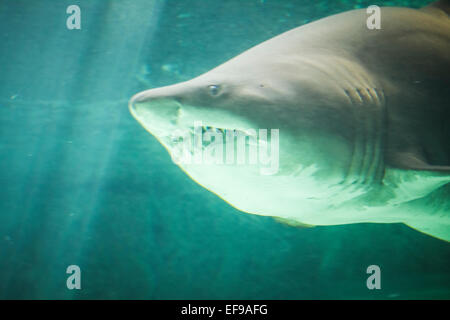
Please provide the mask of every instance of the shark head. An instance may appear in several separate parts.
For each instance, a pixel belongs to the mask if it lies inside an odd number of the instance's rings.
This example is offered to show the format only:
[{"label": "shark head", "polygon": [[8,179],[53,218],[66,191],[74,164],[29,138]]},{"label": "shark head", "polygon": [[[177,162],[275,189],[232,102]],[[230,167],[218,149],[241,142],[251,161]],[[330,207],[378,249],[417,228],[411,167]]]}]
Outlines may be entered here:
[{"label": "shark head", "polygon": [[344,130],[340,128],[330,108],[325,107],[327,88],[321,86],[322,92],[317,91],[316,82],[311,81],[306,68],[299,70],[286,65],[285,59],[276,60],[245,54],[191,80],[164,87],[146,90],[133,96],[129,103],[129,108],[135,119],[165,147],[176,164],[195,181],[240,210],[256,214],[289,217],[298,213],[299,198],[309,203],[304,207],[311,211],[324,204],[323,199],[332,197],[345,179],[351,159],[352,147],[347,141]]}]

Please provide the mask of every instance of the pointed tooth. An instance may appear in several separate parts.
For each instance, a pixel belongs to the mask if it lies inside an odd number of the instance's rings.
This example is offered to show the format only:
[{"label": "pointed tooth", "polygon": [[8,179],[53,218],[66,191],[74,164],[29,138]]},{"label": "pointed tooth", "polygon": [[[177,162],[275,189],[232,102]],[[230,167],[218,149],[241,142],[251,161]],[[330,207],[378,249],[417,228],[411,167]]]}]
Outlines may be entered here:
[{"label": "pointed tooth", "polygon": [[244,130],[244,132],[243,130],[244,134],[250,137],[252,137],[256,138],[258,136],[253,132],[252,132],[249,130]]},{"label": "pointed tooth", "polygon": [[263,147],[267,147],[268,144],[266,140],[260,140],[262,139],[258,140],[258,142],[259,146]]}]

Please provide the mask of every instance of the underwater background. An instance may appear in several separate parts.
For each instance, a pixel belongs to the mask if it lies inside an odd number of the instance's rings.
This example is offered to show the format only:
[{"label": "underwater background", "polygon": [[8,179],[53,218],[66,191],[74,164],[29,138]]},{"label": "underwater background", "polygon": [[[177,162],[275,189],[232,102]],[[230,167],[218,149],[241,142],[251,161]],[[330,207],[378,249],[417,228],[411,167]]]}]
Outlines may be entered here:
[{"label": "underwater background", "polygon": [[[372,5],[421,7],[431,1],[356,1],[244,0],[70,0],[0,0],[0,299],[443,299],[450,299],[450,245],[400,224],[358,224],[300,229],[278,223],[271,218],[243,214],[198,185],[174,165],[164,148],[133,119],[127,108],[127,101],[137,91],[189,79],[209,70],[247,49],[282,32],[331,14]],[[68,265],[79,265],[82,273],[82,290],[67,290]],[[66,7],[75,4],[81,8],[81,30],[68,30]],[[368,265],[378,265],[381,269],[381,290],[367,290]]]}]

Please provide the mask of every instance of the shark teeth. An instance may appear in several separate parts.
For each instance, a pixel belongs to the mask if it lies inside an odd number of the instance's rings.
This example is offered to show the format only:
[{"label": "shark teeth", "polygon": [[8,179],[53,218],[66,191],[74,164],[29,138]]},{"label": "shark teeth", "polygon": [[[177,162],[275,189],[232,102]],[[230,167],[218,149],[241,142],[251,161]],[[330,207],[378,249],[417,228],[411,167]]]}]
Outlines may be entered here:
[{"label": "shark teeth", "polygon": [[[252,138],[256,138],[257,136],[255,132],[254,131],[239,129],[218,128],[211,126],[203,126],[201,127],[202,131],[202,135],[203,134],[207,132],[218,133],[218,134],[227,135],[231,134],[235,136],[247,136]],[[191,134],[194,134],[196,128],[192,127],[187,128]]]},{"label": "shark teeth", "polygon": [[[202,137],[207,133],[213,133],[214,138],[211,137],[205,141],[203,137],[200,141],[195,139],[191,141],[196,141],[201,142],[201,147],[205,148],[218,138],[220,139],[217,135],[221,136],[225,144],[226,139],[234,138],[239,137],[249,137],[245,139],[245,143],[249,145],[257,145],[259,141],[255,130],[246,129],[234,129],[214,127],[209,125],[205,125],[200,127],[186,127],[186,132],[191,138],[196,136],[199,137],[200,131],[199,129],[201,128],[201,133]],[[184,138],[176,137],[170,138],[170,142],[173,144],[177,144],[184,141],[185,136]],[[200,145],[197,146],[200,147]]]}]

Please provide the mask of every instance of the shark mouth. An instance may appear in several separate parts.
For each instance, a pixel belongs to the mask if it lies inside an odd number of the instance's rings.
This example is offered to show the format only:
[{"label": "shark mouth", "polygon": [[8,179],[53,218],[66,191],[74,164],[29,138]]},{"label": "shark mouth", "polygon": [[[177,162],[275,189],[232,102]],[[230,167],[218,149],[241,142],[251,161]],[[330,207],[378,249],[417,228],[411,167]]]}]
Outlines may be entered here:
[{"label": "shark mouth", "polygon": [[179,136],[181,132],[193,135],[195,134],[200,135],[210,134],[234,137],[245,136],[252,138],[256,138],[256,133],[252,130],[224,127],[217,127],[210,125],[203,125],[201,120],[193,120],[189,121],[194,125],[189,125],[184,117],[185,113],[184,107],[178,101],[169,99],[159,100],[153,103],[145,104],[139,104],[139,94],[130,101],[129,108],[132,114],[140,124],[159,139],[163,139],[169,142],[171,137],[175,135]]},{"label": "shark mouth", "polygon": [[[174,131],[172,136],[164,139],[164,142],[160,140],[166,147],[171,155],[174,162],[182,167],[193,164],[223,165],[230,166],[243,165],[247,167],[247,173],[270,175],[277,172],[279,164],[278,148],[278,133],[276,133],[276,147],[273,143],[272,136],[270,146],[267,141],[267,130],[259,128],[258,135],[256,129],[234,129],[204,125],[197,121],[193,126],[188,127],[184,129],[179,128]],[[251,170],[248,166],[254,167]]]},{"label": "shark mouth", "polygon": [[185,128],[187,129],[177,128],[168,138],[168,144],[173,147],[182,143],[192,155],[195,151],[195,149],[199,149],[203,151],[213,144],[219,147],[224,147],[232,143],[232,147],[234,150],[239,143],[244,143],[245,146],[255,146],[259,143],[263,143],[263,140],[259,140],[256,130],[251,129],[243,130],[245,129],[226,128],[216,127],[207,125],[203,125],[199,122],[192,126]]},{"label": "shark mouth", "polygon": [[[145,95],[139,94],[128,103],[130,110],[135,119],[165,147],[172,157],[173,161],[179,165],[201,164],[234,165],[249,165],[257,167],[262,164],[264,166],[271,165],[275,157],[278,164],[278,129],[245,129],[250,124],[224,112],[197,112],[195,107],[183,105],[174,99],[167,99],[145,100]],[[228,127],[227,123],[234,125]],[[276,134],[275,139],[272,135]]]}]

